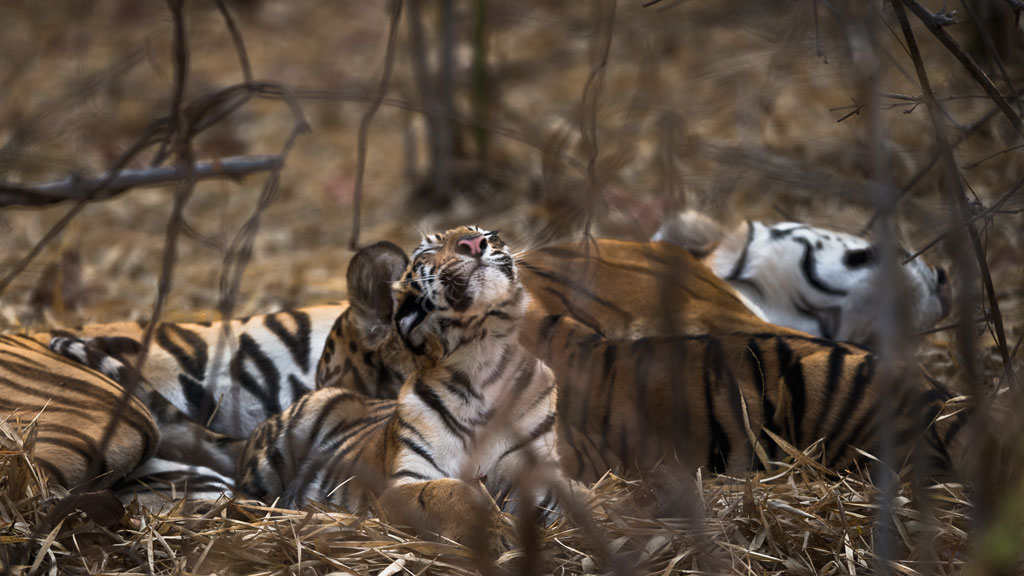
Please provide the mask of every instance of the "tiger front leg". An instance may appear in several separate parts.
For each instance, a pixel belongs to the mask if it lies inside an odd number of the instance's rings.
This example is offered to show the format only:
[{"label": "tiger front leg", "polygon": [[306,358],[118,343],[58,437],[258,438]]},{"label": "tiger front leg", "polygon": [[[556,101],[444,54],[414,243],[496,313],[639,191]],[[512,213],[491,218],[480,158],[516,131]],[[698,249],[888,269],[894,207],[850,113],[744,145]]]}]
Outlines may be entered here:
[{"label": "tiger front leg", "polygon": [[547,526],[553,523],[563,511],[562,501],[566,498],[572,498],[572,491],[560,464],[555,435],[550,423],[555,418],[553,414],[530,433],[535,436],[540,430],[547,430],[528,442],[519,441],[504,451],[490,472],[492,476],[487,483],[490,493],[495,494],[495,498],[502,511],[518,516],[523,520]]},{"label": "tiger front leg", "polygon": [[382,509],[389,522],[410,526],[418,530],[431,532],[460,543],[473,550],[494,554],[507,547],[509,527],[504,525],[500,512],[494,502],[482,487],[454,478],[440,478],[432,480],[408,482],[390,487],[379,498]]}]

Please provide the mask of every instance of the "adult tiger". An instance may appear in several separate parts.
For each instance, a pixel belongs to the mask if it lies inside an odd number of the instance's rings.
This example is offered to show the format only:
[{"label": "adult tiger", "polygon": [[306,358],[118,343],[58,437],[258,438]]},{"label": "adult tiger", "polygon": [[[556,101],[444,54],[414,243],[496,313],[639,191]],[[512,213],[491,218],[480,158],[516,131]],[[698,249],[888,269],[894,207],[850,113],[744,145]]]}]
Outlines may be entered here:
[{"label": "adult tiger", "polygon": [[[397,400],[375,400],[341,388],[320,389],[256,429],[239,464],[239,491],[290,506],[310,501],[329,501],[353,510],[363,507],[366,489],[376,492],[389,513],[465,542],[472,539],[479,512],[488,510],[476,489],[481,482],[502,508],[513,511],[525,501],[540,509],[542,517],[551,519],[556,502],[555,488],[562,480],[555,438],[555,386],[553,373],[517,341],[528,298],[509,250],[496,233],[468,226],[426,237],[412,255],[411,262],[393,288],[383,282],[377,291],[389,305],[379,310],[395,317],[393,325],[416,366],[400,389]],[[538,471],[551,478],[543,482],[536,480]]]},{"label": "adult tiger", "polygon": [[732,289],[697,262],[691,254],[670,244],[601,240],[533,251],[524,256],[520,266],[524,284],[535,298],[523,330],[524,344],[555,371],[559,386],[559,412],[563,433],[562,458],[571,476],[590,481],[608,469],[645,469],[669,452],[684,456],[689,466],[707,465],[716,470],[741,471],[766,464],[758,456],[775,459],[776,444],[769,439],[768,431],[800,449],[823,437],[825,464],[838,471],[850,467],[858,457],[857,448],[876,452],[886,433],[893,433],[892,461],[902,463],[916,444],[932,468],[924,474],[956,474],[964,454],[963,426],[970,414],[964,410],[938,420],[937,415],[953,395],[906,367],[879,369],[879,359],[864,348],[815,337],[755,318]]},{"label": "adult tiger", "polygon": [[24,424],[34,421],[36,428],[33,453],[35,460],[52,479],[68,489],[94,490],[109,487],[149,458],[157,448],[161,433],[146,407],[134,397],[125,398],[122,406],[123,389],[108,378],[54,353],[38,342],[24,335],[0,335],[0,421],[14,428],[17,422]]},{"label": "adult tiger", "polygon": [[[892,281],[884,282],[878,258],[878,249],[866,239],[837,231],[813,227],[797,222],[785,222],[768,225],[758,221],[748,221],[727,232],[711,219],[697,212],[685,211],[670,219],[657,231],[651,240],[670,242],[691,250],[720,277],[724,279],[752,303],[751,309],[769,322],[790,327],[825,338],[869,345],[877,341],[879,290],[896,288],[901,298],[901,306],[908,311],[907,325],[914,331],[926,330],[947,314],[951,305],[951,291],[945,271],[940,267],[929,266],[922,258],[915,258],[899,267]],[[905,250],[897,249],[905,259],[908,255]]]}]

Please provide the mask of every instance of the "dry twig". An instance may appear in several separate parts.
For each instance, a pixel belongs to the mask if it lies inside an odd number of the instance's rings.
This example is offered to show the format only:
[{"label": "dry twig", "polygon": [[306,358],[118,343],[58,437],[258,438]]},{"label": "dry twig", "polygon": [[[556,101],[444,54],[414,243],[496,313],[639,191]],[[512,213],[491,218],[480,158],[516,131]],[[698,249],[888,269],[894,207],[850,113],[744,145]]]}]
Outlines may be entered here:
[{"label": "dry twig", "polygon": [[354,190],[353,209],[353,227],[350,239],[350,249],[357,250],[359,246],[360,218],[363,190],[362,191],[365,168],[369,125],[380,106],[389,85],[393,62],[398,29],[403,4],[403,0],[393,0],[387,44],[384,59],[382,74],[370,101],[370,105],[364,113],[360,121],[357,146],[357,163]]}]

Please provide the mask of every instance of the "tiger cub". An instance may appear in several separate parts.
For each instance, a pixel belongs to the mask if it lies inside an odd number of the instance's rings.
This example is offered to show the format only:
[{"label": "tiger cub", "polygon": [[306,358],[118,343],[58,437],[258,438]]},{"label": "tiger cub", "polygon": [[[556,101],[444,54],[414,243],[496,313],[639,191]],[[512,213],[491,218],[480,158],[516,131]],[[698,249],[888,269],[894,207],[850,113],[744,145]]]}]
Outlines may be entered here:
[{"label": "tiger cub", "polygon": [[[723,231],[718,223],[698,212],[686,211],[667,221],[651,239],[673,243],[693,251],[721,278],[727,281],[750,302],[750,309],[769,322],[793,328],[821,337],[867,345],[877,342],[878,316],[878,291],[882,287],[877,248],[861,237],[795,222],[785,222],[768,225],[758,221],[747,221],[731,231]],[[896,281],[908,306],[910,330],[921,331],[930,328],[950,311],[952,296],[946,273],[941,267],[932,267],[918,257],[901,266]],[[901,249],[904,258],[910,255]]]},{"label": "tiger cub", "polygon": [[479,483],[503,510],[537,510],[544,521],[554,519],[557,491],[563,484],[554,429],[556,392],[553,372],[517,341],[529,298],[519,278],[515,261],[499,235],[469,225],[427,237],[412,254],[409,265],[400,277],[383,278],[376,284],[380,303],[392,298],[393,307],[378,306],[381,324],[393,326],[416,363],[395,400],[371,400],[350,390],[328,388],[314,392],[256,429],[239,463],[239,490],[267,501],[280,496],[288,506],[324,500],[354,511],[366,503],[366,490],[378,495],[386,513],[406,523],[424,527],[464,542],[472,538],[487,507],[478,490]]}]

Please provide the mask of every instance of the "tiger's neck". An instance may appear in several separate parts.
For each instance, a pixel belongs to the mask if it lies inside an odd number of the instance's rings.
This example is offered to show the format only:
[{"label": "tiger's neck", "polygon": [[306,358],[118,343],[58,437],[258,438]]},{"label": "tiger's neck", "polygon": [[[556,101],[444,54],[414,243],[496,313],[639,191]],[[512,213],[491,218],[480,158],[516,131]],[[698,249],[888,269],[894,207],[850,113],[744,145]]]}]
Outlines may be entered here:
[{"label": "tiger's neck", "polygon": [[447,326],[440,326],[440,332],[447,352],[436,362],[438,366],[464,373],[473,381],[487,377],[496,364],[513,352],[517,356],[528,353],[518,345],[518,338],[528,302],[528,295],[520,285],[507,301],[501,303],[492,309],[473,316],[448,321]]}]

